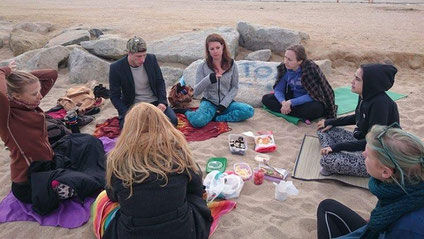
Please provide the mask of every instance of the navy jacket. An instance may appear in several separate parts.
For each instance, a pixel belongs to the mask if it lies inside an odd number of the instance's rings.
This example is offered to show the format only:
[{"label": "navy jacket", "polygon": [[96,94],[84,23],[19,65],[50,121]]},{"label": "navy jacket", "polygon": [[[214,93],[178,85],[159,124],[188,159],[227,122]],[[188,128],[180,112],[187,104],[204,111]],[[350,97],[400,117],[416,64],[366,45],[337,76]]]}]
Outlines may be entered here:
[{"label": "navy jacket", "polygon": [[[128,60],[128,56],[126,56],[110,65],[109,82],[110,86],[111,98],[112,103],[118,111],[119,116],[124,117],[128,109],[134,104],[135,96],[135,88],[134,81]],[[143,65],[148,77],[150,87],[154,95],[158,98],[158,102],[167,106],[166,89],[162,73],[156,58],[154,54],[147,54],[145,61]]]}]

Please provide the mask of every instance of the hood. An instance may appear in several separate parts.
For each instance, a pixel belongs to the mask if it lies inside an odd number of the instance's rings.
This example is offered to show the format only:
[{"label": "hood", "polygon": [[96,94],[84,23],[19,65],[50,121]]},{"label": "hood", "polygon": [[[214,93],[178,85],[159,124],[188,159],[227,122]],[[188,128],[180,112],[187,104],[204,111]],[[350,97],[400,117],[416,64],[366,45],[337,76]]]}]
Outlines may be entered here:
[{"label": "hood", "polygon": [[390,65],[382,64],[365,64],[360,66],[363,70],[363,89],[362,96],[365,101],[380,93],[389,90],[393,86],[397,70],[394,66]]}]

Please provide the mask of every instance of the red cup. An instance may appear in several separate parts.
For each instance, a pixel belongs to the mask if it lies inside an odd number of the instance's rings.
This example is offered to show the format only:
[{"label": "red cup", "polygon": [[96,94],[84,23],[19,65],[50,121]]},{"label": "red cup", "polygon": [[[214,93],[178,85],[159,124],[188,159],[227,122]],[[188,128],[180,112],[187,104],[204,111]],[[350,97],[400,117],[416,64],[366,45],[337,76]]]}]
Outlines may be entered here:
[{"label": "red cup", "polygon": [[254,184],[257,185],[261,185],[263,183],[264,177],[264,173],[261,171],[256,171],[254,174]]}]

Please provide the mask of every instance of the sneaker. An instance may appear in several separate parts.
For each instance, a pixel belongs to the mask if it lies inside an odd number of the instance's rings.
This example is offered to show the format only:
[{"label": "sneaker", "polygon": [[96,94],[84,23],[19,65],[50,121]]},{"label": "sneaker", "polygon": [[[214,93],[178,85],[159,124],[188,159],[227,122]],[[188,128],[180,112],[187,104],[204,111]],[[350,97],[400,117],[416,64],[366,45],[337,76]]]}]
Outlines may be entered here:
[{"label": "sneaker", "polygon": [[94,120],[94,117],[93,116],[83,115],[79,115],[77,119],[78,125],[80,127],[82,127],[88,124]]},{"label": "sneaker", "polygon": [[323,176],[329,176],[333,174],[334,173],[332,173],[328,171],[322,167],[321,166],[320,174]]}]

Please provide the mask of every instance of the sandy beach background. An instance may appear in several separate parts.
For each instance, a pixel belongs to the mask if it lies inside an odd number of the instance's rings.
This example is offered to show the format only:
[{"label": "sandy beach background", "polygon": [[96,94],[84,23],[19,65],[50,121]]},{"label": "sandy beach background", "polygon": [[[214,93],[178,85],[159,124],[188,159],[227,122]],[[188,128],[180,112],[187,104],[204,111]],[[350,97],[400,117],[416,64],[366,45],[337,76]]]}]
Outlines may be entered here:
[{"label": "sandy beach background", "polygon": [[[350,85],[353,74],[360,63],[378,61],[388,58],[392,59],[399,69],[393,91],[409,96],[398,101],[402,127],[424,138],[424,92],[424,5],[410,4],[317,3],[231,1],[163,0],[150,1],[146,0],[130,1],[93,0],[87,1],[42,0],[38,1],[22,0],[1,0],[0,5],[0,20],[16,23],[28,21],[35,22],[47,21],[55,25],[55,30],[49,34],[53,35],[65,28],[82,24],[88,26],[110,29],[110,33],[118,34],[124,37],[141,36],[149,42],[180,33],[222,26],[235,27],[237,22],[242,20],[267,26],[276,26],[306,32],[311,36],[304,44],[311,59],[331,59],[333,66],[332,73],[328,78],[333,87]],[[284,202],[274,201],[274,186],[269,181],[257,187],[252,181],[246,183],[237,202],[237,208],[223,218],[212,239],[240,238],[316,238],[316,209],[320,201],[327,198],[333,198],[347,205],[366,218],[377,201],[368,191],[331,181],[311,182],[291,179],[300,191],[299,195],[290,197]],[[242,123],[229,123],[232,131],[207,141],[190,143],[197,161],[203,169],[209,157],[227,157],[230,167],[241,160],[255,167],[253,141],[249,141],[249,149],[245,156],[230,155],[227,139],[229,133],[269,130],[273,131],[278,149],[271,154],[271,165],[292,170],[304,134],[316,134],[316,123],[309,125],[301,123],[297,126],[268,114],[261,109],[256,109],[254,117]],[[0,238],[94,238],[91,223],[73,230],[50,227],[42,227],[33,222],[14,222],[0,224]],[[0,198],[4,198],[10,190],[9,155],[0,142]],[[46,110],[55,105],[57,100],[70,86],[66,84],[67,70],[61,69],[57,84],[42,102],[42,108]],[[96,117],[97,124],[117,114],[109,99]],[[14,57],[6,46],[0,49],[0,60]],[[83,128],[83,132],[94,133],[94,123]],[[248,51],[242,48],[236,59],[241,59]],[[274,54],[271,60],[280,61],[282,57]]]}]

